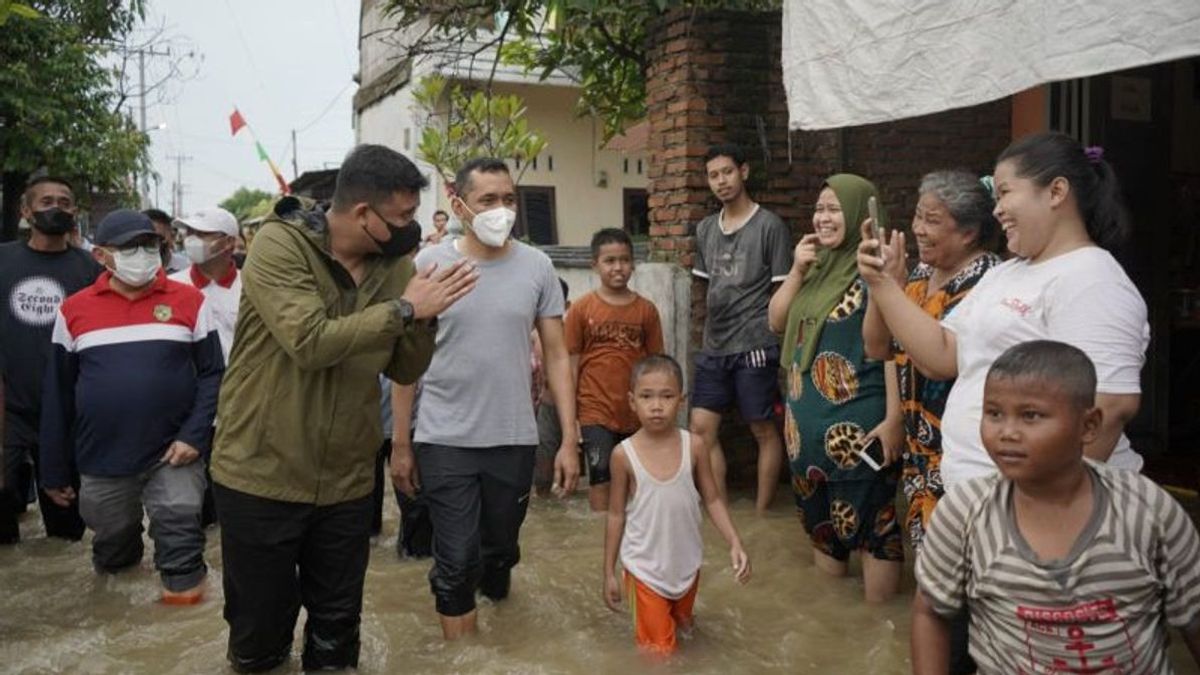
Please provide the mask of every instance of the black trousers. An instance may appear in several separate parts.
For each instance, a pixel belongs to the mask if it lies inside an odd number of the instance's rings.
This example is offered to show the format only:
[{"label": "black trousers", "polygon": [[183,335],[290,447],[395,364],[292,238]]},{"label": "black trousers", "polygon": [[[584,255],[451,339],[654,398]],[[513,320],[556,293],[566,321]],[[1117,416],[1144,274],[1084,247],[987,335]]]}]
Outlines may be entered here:
[{"label": "black trousers", "polygon": [[506,446],[486,448],[460,448],[418,443],[415,448],[422,489],[433,523],[433,549],[434,565],[429,577],[438,613],[444,616],[461,616],[474,610],[476,589],[495,601],[508,595],[511,570],[520,560],[519,532],[527,511],[535,456],[535,446]]},{"label": "black trousers", "polygon": [[294,627],[301,604],[307,611],[302,662],[304,671],[356,667],[360,648],[359,631],[364,579],[369,556],[371,496],[327,506],[278,501],[254,496],[214,483],[214,495],[221,528],[225,605],[223,614],[230,628],[228,659],[239,672],[259,672],[273,668],[289,658]]},{"label": "black trousers", "polygon": [[[419,493],[416,498],[410,498],[398,489],[393,487],[395,498],[401,514],[400,532],[397,541],[397,552],[401,557],[420,558],[429,557],[432,553],[432,523],[425,501]],[[373,498],[374,506],[371,531],[373,536],[379,534],[382,528],[383,504],[387,486],[390,482],[388,469],[391,450],[391,439],[385,439],[377,455]]]},{"label": "black trousers", "polygon": [[[29,493],[35,491],[47,536],[77,541],[82,538],[85,526],[78,509],[78,500],[73,500],[68,507],[57,506],[41,489],[37,477],[40,463],[38,446],[8,446],[4,450],[4,488],[0,492],[0,544],[13,544],[20,541],[18,516],[25,512]],[[80,486],[78,473],[72,471],[72,487],[78,492]]]}]

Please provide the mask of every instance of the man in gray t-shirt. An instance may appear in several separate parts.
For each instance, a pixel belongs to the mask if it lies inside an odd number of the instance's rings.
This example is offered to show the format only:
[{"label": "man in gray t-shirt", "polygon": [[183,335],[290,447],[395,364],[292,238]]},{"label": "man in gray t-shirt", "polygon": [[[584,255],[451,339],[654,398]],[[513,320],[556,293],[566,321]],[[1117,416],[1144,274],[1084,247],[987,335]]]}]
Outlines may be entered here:
[{"label": "man in gray t-shirt", "polygon": [[752,201],[744,188],[749,169],[741,150],[732,144],[711,147],[706,156],[706,176],[711,190],[722,203],[721,211],[702,220],[697,227],[693,274],[707,282],[707,310],[702,351],[696,355],[691,398],[691,431],[703,437],[709,450],[719,490],[725,492],[725,461],[718,434],[722,413],[736,403],[744,421],[748,423],[759,447],[756,506],[760,513],[768,508],[774,496],[783,460],[782,442],[774,420],[780,397],[778,388],[779,338],[768,329],[767,312],[772,294],[792,266],[791,234],[780,218]]},{"label": "man in gray t-shirt", "polygon": [[[394,437],[390,469],[397,486],[412,497],[419,489],[433,521],[433,569],[429,578],[445,638],[450,639],[476,632],[475,591],[495,601],[508,595],[512,568],[520,558],[518,537],[528,503],[538,439],[531,394],[531,331],[536,329],[543,346],[545,367],[564,434],[555,461],[555,484],[563,496],[573,490],[579,474],[573,376],[563,334],[564,298],[551,261],[543,252],[508,237],[515,219],[516,191],[506,165],[498,159],[469,161],[456,175],[453,209],[466,230],[463,237],[449,237],[417,254],[417,269],[446,268],[463,257],[471,259],[479,278],[474,291],[439,316],[434,357],[422,380],[421,404],[412,446]],[[408,428],[404,414],[413,397],[412,387],[395,387],[396,428]]]}]

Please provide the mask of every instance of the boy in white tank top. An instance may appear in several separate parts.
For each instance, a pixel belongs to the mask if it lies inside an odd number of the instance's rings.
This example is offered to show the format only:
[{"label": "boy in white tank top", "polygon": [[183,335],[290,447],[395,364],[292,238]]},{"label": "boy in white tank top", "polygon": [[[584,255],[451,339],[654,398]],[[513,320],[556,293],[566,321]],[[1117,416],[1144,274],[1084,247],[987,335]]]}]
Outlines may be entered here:
[{"label": "boy in white tank top", "polygon": [[744,584],[750,577],[750,564],[726,507],[717,490],[706,449],[698,436],[676,426],[677,415],[685,397],[682,391],[682,371],[677,362],[663,354],[644,358],[633,367],[629,399],[642,428],[614,450],[610,461],[611,479],[605,546],[605,601],[609,608],[619,612],[622,594],[615,570],[619,552],[635,624],[636,644],[652,654],[667,655],[676,649],[676,630],[690,630],[703,548],[701,533],[701,501],[730,548],[730,556],[736,579]]}]

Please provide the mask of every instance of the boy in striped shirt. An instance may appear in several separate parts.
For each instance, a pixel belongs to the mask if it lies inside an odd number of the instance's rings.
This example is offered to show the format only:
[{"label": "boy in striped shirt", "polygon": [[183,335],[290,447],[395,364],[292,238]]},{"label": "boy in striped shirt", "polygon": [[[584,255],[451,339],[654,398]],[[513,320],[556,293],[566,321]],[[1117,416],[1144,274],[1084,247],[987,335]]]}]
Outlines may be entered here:
[{"label": "boy in striped shirt", "polygon": [[982,673],[1172,673],[1166,650],[1168,624],[1180,629],[1195,661],[1200,664],[1200,536],[1180,505],[1149,479],[1133,472],[1115,471],[1084,457],[1083,448],[1096,438],[1102,413],[1094,404],[1096,378],[1094,366],[1082,351],[1057,341],[1032,341],[1012,347],[995,361],[986,380],[981,433],[985,447],[1000,473],[967,481],[947,494],[937,507],[915,567],[919,588],[913,606],[912,653],[914,673],[947,673],[950,618],[965,606],[970,610],[970,652]]}]

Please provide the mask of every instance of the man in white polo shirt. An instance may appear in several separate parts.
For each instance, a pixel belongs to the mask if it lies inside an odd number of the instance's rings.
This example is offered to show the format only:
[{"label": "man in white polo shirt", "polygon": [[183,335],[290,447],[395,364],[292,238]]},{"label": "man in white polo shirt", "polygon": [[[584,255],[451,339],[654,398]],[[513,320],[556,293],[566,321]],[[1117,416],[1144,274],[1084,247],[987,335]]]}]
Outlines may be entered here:
[{"label": "man in white polo shirt", "polygon": [[239,231],[238,222],[230,212],[218,207],[207,207],[174,221],[174,227],[184,229],[184,249],[192,265],[171,275],[172,280],[193,285],[201,291],[209,301],[217,326],[224,359],[228,363],[237,317],[242,285],[239,272],[233,258]]},{"label": "man in white polo shirt", "polygon": [[[184,230],[184,249],[191,266],[169,275],[172,280],[192,285],[202,292],[211,308],[217,330],[225,365],[229,362],[242,286],[240,274],[233,257],[240,228],[234,215],[220,207],[207,207],[173,221],[173,225]],[[213,499],[211,478],[206,467],[206,485],[202,513],[202,525],[206,527],[217,522]]]}]

